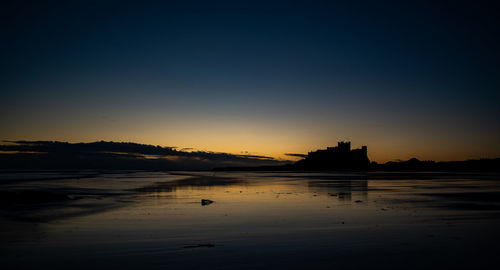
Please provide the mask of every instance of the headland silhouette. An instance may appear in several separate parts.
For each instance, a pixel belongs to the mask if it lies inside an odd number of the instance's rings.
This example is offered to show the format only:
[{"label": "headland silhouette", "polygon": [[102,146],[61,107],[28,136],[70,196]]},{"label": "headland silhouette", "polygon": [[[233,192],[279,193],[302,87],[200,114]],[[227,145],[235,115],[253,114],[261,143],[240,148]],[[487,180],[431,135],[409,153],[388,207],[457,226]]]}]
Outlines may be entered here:
[{"label": "headland silhouette", "polygon": [[102,141],[90,143],[72,143],[52,141],[9,141],[8,144],[0,144],[0,169],[7,170],[74,170],[85,169],[108,170],[139,170],[158,171],[181,170],[249,171],[500,171],[500,158],[459,161],[438,162],[434,161],[421,161],[417,158],[413,158],[406,161],[392,161],[385,163],[370,162],[368,155],[368,146],[363,146],[358,149],[351,149],[351,142],[338,142],[337,146],[309,152],[304,158],[294,163],[276,160],[271,157],[252,155],[240,155],[200,151],[189,152],[170,147],[165,147],[125,142],[108,142]]},{"label": "headland silhouette", "polygon": [[430,160],[422,161],[416,158],[412,158],[406,161],[391,161],[386,163],[380,164],[376,162],[370,162],[368,155],[368,149],[366,145],[358,149],[351,149],[351,143],[342,141],[335,147],[330,147],[310,152],[302,159],[292,164],[288,164],[277,166],[239,167],[216,168],[215,171],[500,171],[500,158],[458,161],[442,161],[438,162]]}]

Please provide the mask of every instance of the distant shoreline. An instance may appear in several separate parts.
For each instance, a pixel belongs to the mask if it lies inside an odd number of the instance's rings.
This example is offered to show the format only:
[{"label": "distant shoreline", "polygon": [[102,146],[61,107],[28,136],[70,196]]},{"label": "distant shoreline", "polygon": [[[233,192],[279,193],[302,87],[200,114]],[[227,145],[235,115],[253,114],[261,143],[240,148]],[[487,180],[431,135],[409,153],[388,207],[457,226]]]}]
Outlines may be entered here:
[{"label": "distant shoreline", "polygon": [[320,170],[316,170],[306,169],[299,167],[295,164],[284,165],[280,166],[269,166],[247,167],[225,167],[215,168],[214,171],[273,171],[316,172],[400,172],[500,172],[500,158],[459,161],[443,161],[439,162],[431,161],[420,161],[414,158],[407,161],[393,162],[389,162],[381,164],[374,162],[371,163],[368,168],[356,170],[350,169]]}]

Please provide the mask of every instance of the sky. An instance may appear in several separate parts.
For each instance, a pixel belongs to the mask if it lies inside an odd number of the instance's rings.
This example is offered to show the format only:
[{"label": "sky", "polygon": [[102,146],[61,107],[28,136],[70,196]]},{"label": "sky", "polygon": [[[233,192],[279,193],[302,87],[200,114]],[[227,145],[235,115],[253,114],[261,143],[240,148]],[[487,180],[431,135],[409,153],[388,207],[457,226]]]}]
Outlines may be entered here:
[{"label": "sky", "polygon": [[370,159],[379,162],[415,157],[425,160],[457,160],[500,157],[500,30],[499,7],[494,1],[154,1],[13,1],[3,5],[0,14],[1,31],[0,58],[0,140],[53,140],[73,142],[122,141],[237,154],[265,155],[281,159],[294,159],[286,153],[302,154],[347,140],[355,147],[367,145]]}]

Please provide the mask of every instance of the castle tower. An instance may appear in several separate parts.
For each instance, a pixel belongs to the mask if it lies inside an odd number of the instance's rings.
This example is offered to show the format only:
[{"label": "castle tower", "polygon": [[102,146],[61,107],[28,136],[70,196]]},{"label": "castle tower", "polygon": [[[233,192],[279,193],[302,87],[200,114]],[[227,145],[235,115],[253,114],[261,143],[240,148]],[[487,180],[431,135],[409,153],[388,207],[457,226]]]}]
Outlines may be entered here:
[{"label": "castle tower", "polygon": [[344,152],[342,153],[350,152],[351,150],[351,142],[347,142],[341,141],[343,142],[338,142],[338,147],[337,147],[339,152]]}]

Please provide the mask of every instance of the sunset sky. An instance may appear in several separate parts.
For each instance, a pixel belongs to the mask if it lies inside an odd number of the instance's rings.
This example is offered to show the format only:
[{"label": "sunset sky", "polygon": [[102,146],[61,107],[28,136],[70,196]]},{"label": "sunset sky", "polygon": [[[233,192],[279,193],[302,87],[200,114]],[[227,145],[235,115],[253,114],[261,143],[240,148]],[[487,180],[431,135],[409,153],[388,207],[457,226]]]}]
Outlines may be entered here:
[{"label": "sunset sky", "polygon": [[395,1],[380,5],[380,1],[241,1],[69,1],[22,2],[13,1],[1,7],[0,80],[0,140],[53,140],[74,142],[107,141],[125,141],[210,151],[262,155],[283,159],[293,159],[285,153],[301,153],[336,145],[339,140],[351,140],[354,148],[367,145],[370,159],[381,162],[412,157],[437,160],[456,160],[500,157],[500,10],[494,1],[450,1],[443,4],[436,1]]}]

